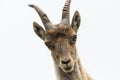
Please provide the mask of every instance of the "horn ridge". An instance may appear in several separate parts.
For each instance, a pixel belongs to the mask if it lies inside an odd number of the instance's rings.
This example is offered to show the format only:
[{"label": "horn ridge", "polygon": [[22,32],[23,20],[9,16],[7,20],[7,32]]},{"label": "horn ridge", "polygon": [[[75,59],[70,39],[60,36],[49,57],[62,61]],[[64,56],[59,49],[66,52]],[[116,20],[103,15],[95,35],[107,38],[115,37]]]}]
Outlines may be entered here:
[{"label": "horn ridge", "polygon": [[[47,16],[38,6],[31,4],[29,5],[27,5],[35,9],[40,17],[46,29],[51,28],[49,27],[53,27],[52,24]],[[49,25],[48,26],[48,24],[49,24]]]},{"label": "horn ridge", "polygon": [[61,23],[64,24],[69,24],[69,16],[70,12],[69,14],[70,8],[70,6],[71,0],[66,0],[66,2],[63,8],[62,16],[62,20]]}]

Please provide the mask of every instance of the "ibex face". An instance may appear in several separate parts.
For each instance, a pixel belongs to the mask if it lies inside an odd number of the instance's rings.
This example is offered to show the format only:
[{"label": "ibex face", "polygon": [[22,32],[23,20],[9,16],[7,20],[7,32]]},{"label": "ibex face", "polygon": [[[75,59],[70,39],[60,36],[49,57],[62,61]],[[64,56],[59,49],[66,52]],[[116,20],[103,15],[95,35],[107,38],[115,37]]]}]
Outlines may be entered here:
[{"label": "ibex face", "polygon": [[77,57],[76,56],[76,48],[75,44],[77,36],[76,34],[80,24],[80,16],[78,11],[76,11],[73,17],[71,25],[70,26],[69,19],[69,9],[71,0],[67,0],[64,6],[63,10],[62,19],[60,23],[56,25],[53,25],[50,21],[45,13],[39,8],[35,5],[29,5],[29,6],[34,8],[36,10],[40,17],[44,25],[46,30],[43,29],[38,23],[34,22],[33,23],[34,30],[37,35],[42,39],[44,40],[47,47],[51,50],[52,56],[54,60],[56,65],[65,72],[70,72],[74,69],[74,65],[76,61]]}]

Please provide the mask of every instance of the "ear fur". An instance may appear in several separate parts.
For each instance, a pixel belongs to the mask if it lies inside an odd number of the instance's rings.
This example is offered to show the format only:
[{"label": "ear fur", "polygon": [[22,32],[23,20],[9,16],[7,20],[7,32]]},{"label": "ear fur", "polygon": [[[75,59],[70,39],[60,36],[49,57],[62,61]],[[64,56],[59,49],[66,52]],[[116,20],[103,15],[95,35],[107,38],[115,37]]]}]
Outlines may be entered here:
[{"label": "ear fur", "polygon": [[34,22],[33,23],[33,28],[35,32],[40,38],[44,40],[45,38],[45,31],[38,23]]},{"label": "ear fur", "polygon": [[81,20],[80,15],[78,11],[75,11],[72,21],[71,25],[72,27],[75,31],[77,34],[78,29],[80,25]]}]

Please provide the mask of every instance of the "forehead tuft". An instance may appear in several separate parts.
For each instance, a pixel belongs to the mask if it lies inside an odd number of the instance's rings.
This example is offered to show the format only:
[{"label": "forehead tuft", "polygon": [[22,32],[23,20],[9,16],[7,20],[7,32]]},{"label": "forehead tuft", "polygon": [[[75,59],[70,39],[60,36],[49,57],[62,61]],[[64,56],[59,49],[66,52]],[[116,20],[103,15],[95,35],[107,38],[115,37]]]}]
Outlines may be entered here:
[{"label": "forehead tuft", "polygon": [[75,32],[73,28],[67,25],[56,25],[55,27],[47,31],[46,32],[46,38],[57,39],[55,38],[62,37],[71,36],[75,34]]}]

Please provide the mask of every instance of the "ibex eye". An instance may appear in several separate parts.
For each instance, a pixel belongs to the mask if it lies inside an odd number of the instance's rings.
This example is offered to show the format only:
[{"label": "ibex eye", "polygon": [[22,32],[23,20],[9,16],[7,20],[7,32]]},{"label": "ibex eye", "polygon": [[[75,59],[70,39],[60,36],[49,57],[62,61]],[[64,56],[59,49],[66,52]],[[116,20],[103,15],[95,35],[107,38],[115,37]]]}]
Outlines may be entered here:
[{"label": "ibex eye", "polygon": [[49,42],[45,42],[45,43],[48,48],[51,47],[51,43]]},{"label": "ibex eye", "polygon": [[45,42],[46,46],[50,49],[54,49],[54,44],[53,46],[52,42]]},{"label": "ibex eye", "polygon": [[76,41],[77,37],[77,35],[74,35],[72,38],[73,41]]},{"label": "ibex eye", "polygon": [[72,45],[75,44],[77,37],[77,35],[73,35],[71,38],[70,44]]}]

